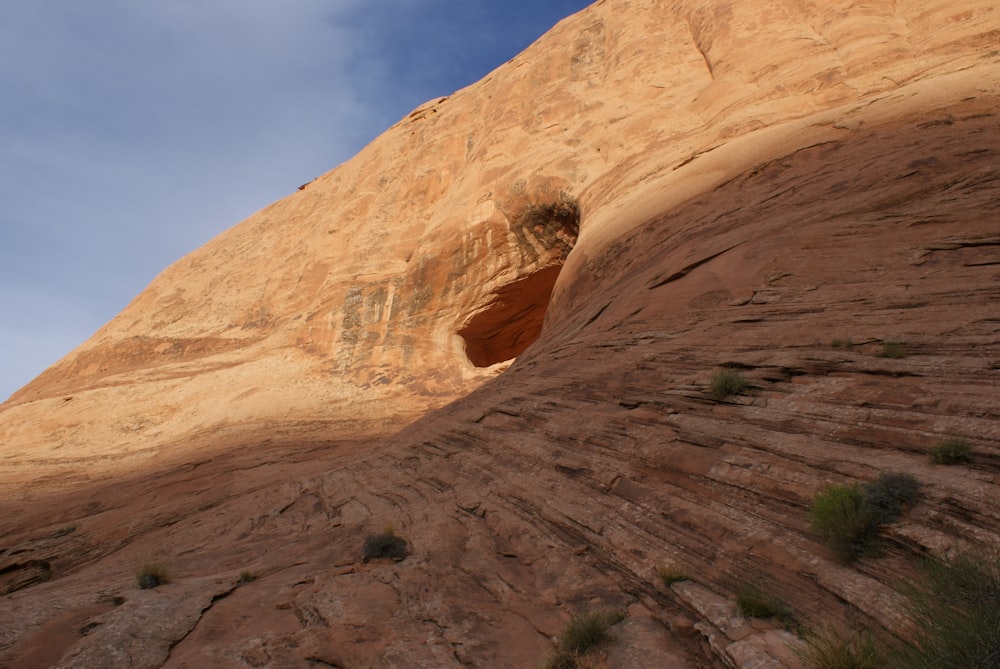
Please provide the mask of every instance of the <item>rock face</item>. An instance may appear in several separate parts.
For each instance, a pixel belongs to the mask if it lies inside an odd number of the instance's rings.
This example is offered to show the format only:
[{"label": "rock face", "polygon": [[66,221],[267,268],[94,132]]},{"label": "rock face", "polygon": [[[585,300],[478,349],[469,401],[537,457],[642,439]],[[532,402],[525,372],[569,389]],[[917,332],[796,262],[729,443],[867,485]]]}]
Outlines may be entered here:
[{"label": "rock face", "polygon": [[[740,583],[759,583],[809,623],[860,621],[885,636],[908,634],[897,588],[920,554],[999,542],[1000,519],[1000,9],[993,0],[650,2],[599,0],[479,83],[416,109],[354,158],[169,267],[120,316],[1,406],[0,667],[535,667],[574,612],[606,608],[629,613],[592,660],[605,667],[795,667],[785,631],[740,617],[731,603]],[[887,529],[884,555],[843,566],[809,529],[807,509],[824,484],[871,480],[883,471],[908,472],[923,484],[920,501]],[[364,538],[390,526],[409,543],[404,560],[362,560]],[[952,434],[973,446],[969,464],[944,468],[927,460],[926,448]],[[708,380],[724,365],[742,370],[750,389],[722,400],[711,397]],[[140,591],[134,573],[146,561],[168,569],[172,583]],[[671,562],[694,580],[663,587],[656,568]],[[885,343],[898,342],[905,357],[881,357]]]}]

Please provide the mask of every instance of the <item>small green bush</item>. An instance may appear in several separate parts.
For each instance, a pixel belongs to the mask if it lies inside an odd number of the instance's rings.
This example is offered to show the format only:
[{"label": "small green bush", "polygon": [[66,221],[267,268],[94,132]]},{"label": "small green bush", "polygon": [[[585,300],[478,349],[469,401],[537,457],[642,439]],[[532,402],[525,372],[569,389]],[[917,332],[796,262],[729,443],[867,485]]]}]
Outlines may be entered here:
[{"label": "small green bush", "polygon": [[929,449],[928,453],[931,460],[934,464],[951,465],[956,464],[968,460],[968,456],[971,449],[969,445],[964,439],[957,437],[951,437],[940,442]]},{"label": "small green bush", "polygon": [[823,538],[841,560],[849,561],[873,552],[877,532],[878,524],[865,503],[865,495],[860,486],[856,484],[849,486],[832,485],[825,488],[817,495],[810,511],[810,518],[812,529]]},{"label": "small green bush", "polygon": [[690,578],[681,568],[674,564],[661,565],[657,568],[657,572],[664,585],[669,587],[673,583],[682,581],[691,580]]},{"label": "small green bush", "polygon": [[882,348],[877,354],[878,357],[895,359],[899,359],[907,357],[908,353],[907,347],[904,342],[897,340],[889,340],[882,343]]},{"label": "small green bush", "polygon": [[913,505],[919,496],[919,481],[911,475],[904,473],[883,473],[877,479],[862,486],[855,484],[851,486],[829,486],[818,494],[810,511],[811,528],[823,538],[841,560],[848,562],[863,556],[878,554],[878,529],[880,525],[895,522],[907,508]]},{"label": "small green bush", "polygon": [[559,646],[561,650],[580,655],[605,640],[610,638],[609,628],[624,619],[624,615],[620,612],[606,611],[591,611],[574,616],[562,633],[559,640]]},{"label": "small green bush", "polygon": [[985,556],[964,553],[947,560],[930,560],[922,567],[923,578],[910,589],[910,614],[916,625],[917,646],[900,646],[895,649],[891,666],[897,669],[997,669],[1000,665],[1000,555]]},{"label": "small green bush", "polygon": [[793,648],[808,669],[883,669],[887,668],[870,633],[857,631],[844,635],[826,627],[818,632],[805,634],[802,644]]},{"label": "small green bush", "polygon": [[787,625],[794,624],[794,617],[790,608],[781,599],[764,591],[760,585],[743,585],[738,589],[736,602],[742,615],[749,618],[770,619],[776,619]]},{"label": "small green bush", "polygon": [[245,570],[240,573],[238,581],[239,584],[245,584],[253,582],[257,579],[257,575],[253,572],[248,570]]},{"label": "small green bush", "polygon": [[732,395],[736,395],[741,393],[747,388],[749,384],[745,377],[737,370],[730,367],[726,367],[715,373],[710,380],[709,385],[709,391],[711,396],[715,399],[721,401]]},{"label": "small green bush", "polygon": [[171,582],[169,575],[165,568],[159,564],[155,563],[146,563],[138,570],[136,575],[137,583],[140,589],[151,589]]},{"label": "small green bush", "polygon": [[363,548],[363,561],[367,562],[372,559],[386,558],[400,560],[407,556],[407,544],[405,539],[396,535],[392,528],[388,528],[383,533],[366,537]]}]

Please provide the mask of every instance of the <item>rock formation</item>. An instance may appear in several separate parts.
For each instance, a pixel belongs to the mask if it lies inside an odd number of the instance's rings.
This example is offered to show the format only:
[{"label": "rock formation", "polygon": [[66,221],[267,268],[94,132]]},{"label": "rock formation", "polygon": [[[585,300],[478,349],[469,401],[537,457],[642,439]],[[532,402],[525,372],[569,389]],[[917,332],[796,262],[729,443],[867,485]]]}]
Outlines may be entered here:
[{"label": "rock formation", "polygon": [[[1000,404],[1000,9],[993,0],[650,2],[598,0],[475,85],[421,106],[349,161],[260,212],[167,269],[113,321],[1,406],[0,667],[534,667],[574,612],[605,607],[629,613],[594,660],[605,667],[797,667],[780,626],[741,618],[732,602],[739,583],[755,582],[786,601],[799,620],[836,625],[859,621],[883,637],[908,634],[898,583],[921,556],[1000,540]],[[923,484],[919,502],[885,533],[885,555],[842,565],[809,528],[808,507],[824,484],[871,480],[883,471],[909,472]],[[405,560],[361,560],[364,538],[390,526],[409,543]],[[952,434],[973,446],[968,465],[932,465],[925,449]],[[721,401],[708,393],[709,380],[723,365],[740,369],[751,387]],[[168,570],[172,583],[141,591],[134,572],[148,561]],[[656,573],[662,564],[678,565],[694,580],[665,587]],[[879,357],[887,341],[904,344],[906,357]]]}]

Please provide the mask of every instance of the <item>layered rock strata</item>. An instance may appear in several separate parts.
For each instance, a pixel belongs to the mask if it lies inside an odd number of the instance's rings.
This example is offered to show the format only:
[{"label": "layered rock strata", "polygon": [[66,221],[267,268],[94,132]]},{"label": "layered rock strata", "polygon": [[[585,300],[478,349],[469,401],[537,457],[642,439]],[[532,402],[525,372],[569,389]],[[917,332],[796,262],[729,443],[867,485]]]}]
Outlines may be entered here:
[{"label": "layered rock strata", "polygon": [[[607,667],[795,667],[780,626],[742,619],[731,603],[741,582],[762,585],[808,623],[865,624],[885,638],[910,634],[898,589],[920,556],[998,542],[1000,310],[1000,10],[989,1],[653,3],[603,0],[567,20],[480,83],[419,107],[350,161],[245,221],[171,267],[105,328],[1,407],[0,665],[22,667],[535,666],[575,611],[609,608],[629,613],[593,661]],[[886,529],[884,555],[844,566],[808,527],[808,506],[824,484],[872,480],[883,470],[913,474],[923,485],[918,504]],[[410,543],[404,561],[362,560],[364,537],[390,526]],[[973,447],[969,463],[944,468],[925,457],[929,445],[957,434]],[[719,401],[707,390],[711,376],[728,365],[751,382],[746,392]],[[133,572],[147,560],[166,566],[173,583],[139,591]],[[657,567],[679,565],[694,581],[662,586]],[[887,341],[902,344],[905,358],[880,357]]]}]

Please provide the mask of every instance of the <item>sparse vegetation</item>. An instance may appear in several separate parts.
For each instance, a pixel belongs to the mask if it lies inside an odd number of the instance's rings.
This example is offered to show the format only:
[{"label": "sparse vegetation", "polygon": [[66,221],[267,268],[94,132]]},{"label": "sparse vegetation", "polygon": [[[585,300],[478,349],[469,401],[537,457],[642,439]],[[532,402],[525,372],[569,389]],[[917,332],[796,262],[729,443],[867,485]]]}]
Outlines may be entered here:
[{"label": "sparse vegetation", "polygon": [[169,575],[165,568],[161,565],[157,563],[145,563],[137,572],[136,576],[138,585],[140,589],[151,589],[171,582]]},{"label": "sparse vegetation", "polygon": [[832,348],[847,350],[853,350],[854,346],[852,339],[848,338],[844,339],[838,338],[834,338],[831,343]]},{"label": "sparse vegetation", "polygon": [[877,354],[878,357],[886,358],[899,359],[907,357],[908,351],[905,342],[898,340],[888,340],[883,342],[881,350]]},{"label": "sparse vegetation", "polygon": [[877,525],[866,507],[864,494],[860,486],[856,484],[849,486],[831,485],[822,490],[816,497],[810,512],[811,528],[823,538],[841,560],[849,562],[873,551],[873,543],[877,535]]},{"label": "sparse vegetation", "polygon": [[879,525],[895,522],[903,513],[906,509],[915,503],[919,495],[919,482],[912,474],[887,472],[881,474],[874,481],[864,484],[863,489],[865,497],[865,504],[875,523]]},{"label": "sparse vegetation", "polygon": [[877,553],[878,526],[897,521],[901,514],[915,502],[919,494],[919,482],[911,475],[903,473],[883,473],[877,479],[862,486],[857,484],[849,486],[829,486],[818,494],[810,511],[812,529],[824,539],[840,559],[847,562],[863,556]]},{"label": "sparse vegetation", "polygon": [[732,395],[736,395],[741,393],[747,388],[749,384],[745,377],[737,370],[731,367],[725,367],[713,375],[709,382],[709,391],[711,396],[715,399],[721,401]]},{"label": "sparse vegetation", "polygon": [[989,555],[962,553],[947,559],[927,560],[923,566],[921,579],[904,590],[909,596],[908,614],[913,623],[910,633],[913,643],[896,642],[880,649],[868,631],[858,631],[845,635],[826,627],[817,633],[807,634],[795,650],[808,669],[943,669],[997,669],[1000,665],[1000,554]]},{"label": "sparse vegetation", "polygon": [[540,666],[540,669],[578,669],[580,665],[577,661],[577,655],[567,651],[557,649],[544,660]]},{"label": "sparse vegetation", "polygon": [[365,540],[363,548],[363,561],[367,562],[372,559],[381,559],[385,558],[399,560],[405,558],[407,554],[407,541],[396,534],[394,530],[390,525],[383,533],[375,535],[369,535]]},{"label": "sparse vegetation", "polygon": [[76,531],[77,527],[74,523],[63,527],[55,531],[53,535],[55,537],[60,537],[69,535]]},{"label": "sparse vegetation", "polygon": [[886,666],[870,633],[866,631],[856,631],[845,635],[830,628],[824,628],[818,632],[805,634],[802,644],[793,649],[808,669],[884,669]]},{"label": "sparse vegetation", "polygon": [[689,576],[678,566],[671,563],[657,567],[657,572],[664,585],[668,587],[674,583],[684,581],[691,580]]},{"label": "sparse vegetation", "polygon": [[910,589],[910,613],[916,625],[916,646],[902,646],[895,649],[892,665],[898,669],[995,669],[1000,666],[1000,555],[985,556],[965,553],[946,560],[932,560],[925,563],[921,582]]},{"label": "sparse vegetation", "polygon": [[566,230],[574,236],[578,233],[580,214],[578,201],[566,193],[560,192],[558,200],[542,203],[530,203],[517,220],[522,225],[529,228],[547,229],[554,226],[558,229]]},{"label": "sparse vegetation", "polygon": [[971,449],[968,443],[964,439],[957,437],[952,437],[943,440],[930,448],[928,454],[932,462],[936,464],[949,465],[957,464],[968,460],[968,456]]},{"label": "sparse vegetation", "polygon": [[624,619],[624,613],[613,611],[591,611],[574,616],[564,630],[559,639],[559,646],[560,650],[577,655],[581,655],[598,644],[610,638],[609,628]]},{"label": "sparse vegetation", "polygon": [[239,584],[245,584],[253,582],[257,579],[257,574],[249,570],[245,570],[240,573],[238,581]]},{"label": "sparse vegetation", "polygon": [[791,610],[782,600],[771,594],[764,591],[760,585],[745,584],[740,587],[737,592],[736,602],[742,615],[746,617],[764,619],[777,619],[787,626],[793,625],[795,621]]}]

